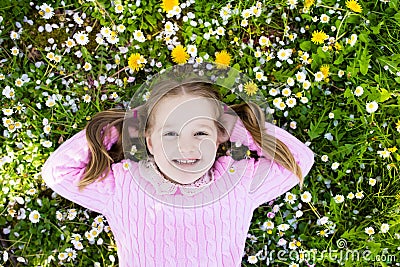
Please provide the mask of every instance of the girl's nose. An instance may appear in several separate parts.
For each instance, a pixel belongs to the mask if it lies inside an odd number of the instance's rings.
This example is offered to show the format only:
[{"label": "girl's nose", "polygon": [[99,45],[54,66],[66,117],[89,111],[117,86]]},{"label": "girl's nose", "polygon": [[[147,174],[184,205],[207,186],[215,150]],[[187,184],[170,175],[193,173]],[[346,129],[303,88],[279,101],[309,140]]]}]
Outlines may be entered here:
[{"label": "girl's nose", "polygon": [[178,144],[179,150],[183,155],[189,156],[188,153],[192,153],[198,151],[198,142],[193,138],[191,136],[181,135],[178,140]]}]

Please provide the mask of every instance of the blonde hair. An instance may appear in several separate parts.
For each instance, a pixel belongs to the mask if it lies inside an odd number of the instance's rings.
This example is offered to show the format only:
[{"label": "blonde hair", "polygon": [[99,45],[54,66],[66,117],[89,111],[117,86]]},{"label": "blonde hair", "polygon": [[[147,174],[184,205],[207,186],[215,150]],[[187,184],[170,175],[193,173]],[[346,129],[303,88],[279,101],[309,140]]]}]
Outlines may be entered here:
[{"label": "blonde hair", "polygon": [[[124,158],[124,154],[122,142],[122,130],[125,117],[126,111],[122,109],[113,109],[97,113],[90,122],[86,125],[86,136],[91,154],[90,159],[86,167],[84,176],[78,185],[82,188],[98,179],[103,179],[109,172],[112,164],[120,161]],[[274,161],[290,171],[298,177],[300,182],[300,186],[302,186],[303,178],[301,170],[287,146],[277,138],[267,134],[265,127],[265,117],[260,107],[253,103],[242,103],[229,106],[238,116],[255,141],[262,149],[266,153],[272,156]],[[144,137],[152,130],[154,118],[153,110],[160,100],[171,96],[190,95],[203,97],[220,101],[221,97],[218,90],[209,83],[196,81],[187,83],[169,82],[160,83],[155,86],[156,90],[152,90],[148,100],[138,112],[139,136],[145,145]],[[107,151],[103,143],[103,139],[109,134],[112,126],[116,127],[119,133],[118,141]],[[218,125],[219,131],[224,131],[223,125]]]}]

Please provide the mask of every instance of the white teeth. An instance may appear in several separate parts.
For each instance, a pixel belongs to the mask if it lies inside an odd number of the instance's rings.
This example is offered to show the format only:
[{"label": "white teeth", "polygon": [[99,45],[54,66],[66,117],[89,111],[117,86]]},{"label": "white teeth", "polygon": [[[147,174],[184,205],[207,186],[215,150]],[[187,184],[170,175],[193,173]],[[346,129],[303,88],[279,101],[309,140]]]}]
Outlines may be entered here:
[{"label": "white teeth", "polygon": [[174,160],[180,164],[192,164],[196,162],[198,160]]}]

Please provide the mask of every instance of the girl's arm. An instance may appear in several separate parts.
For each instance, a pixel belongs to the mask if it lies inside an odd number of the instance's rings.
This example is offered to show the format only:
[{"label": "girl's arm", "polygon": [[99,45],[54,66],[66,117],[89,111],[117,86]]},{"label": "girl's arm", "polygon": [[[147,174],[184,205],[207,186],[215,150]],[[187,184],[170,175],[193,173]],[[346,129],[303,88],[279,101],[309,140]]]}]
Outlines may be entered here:
[{"label": "girl's arm", "polygon": [[[232,142],[239,142],[253,150],[257,151],[258,155],[261,156],[254,164],[253,179],[250,189],[250,195],[254,202],[254,208],[281,195],[299,183],[298,177],[288,170],[276,162],[268,155],[263,156],[262,150],[254,140],[251,135],[244,126],[241,120],[237,119],[229,140]],[[307,146],[295,137],[286,131],[270,123],[265,124],[266,131],[269,135],[273,136],[283,142],[288,147],[302,171],[303,178],[308,174],[314,162],[314,154]]]},{"label": "girl's arm", "polygon": [[[102,213],[108,201],[113,194],[115,186],[114,179],[114,175],[111,169],[109,173],[102,181],[97,181],[79,190],[78,183],[83,176],[90,157],[90,152],[86,137],[86,130],[82,130],[71,138],[64,142],[57,150],[53,152],[45,163],[42,169],[42,177],[48,186],[60,195],[82,206],[97,212]],[[110,131],[109,135],[105,136],[104,143],[107,150],[118,140],[118,131],[113,127]]]}]

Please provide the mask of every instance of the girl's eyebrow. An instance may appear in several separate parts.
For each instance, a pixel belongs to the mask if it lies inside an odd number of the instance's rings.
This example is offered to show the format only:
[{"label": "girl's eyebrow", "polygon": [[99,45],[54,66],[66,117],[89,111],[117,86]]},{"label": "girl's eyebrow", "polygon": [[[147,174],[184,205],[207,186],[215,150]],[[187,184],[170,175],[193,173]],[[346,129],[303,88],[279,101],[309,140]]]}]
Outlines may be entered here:
[{"label": "girl's eyebrow", "polygon": [[[174,126],[174,125],[169,124],[165,124],[165,125],[159,127],[158,131],[161,131],[165,129],[170,129],[172,128],[173,130]],[[197,126],[201,128],[201,127],[208,128],[210,130],[214,129],[210,126],[206,124],[202,123],[198,125]]]}]

